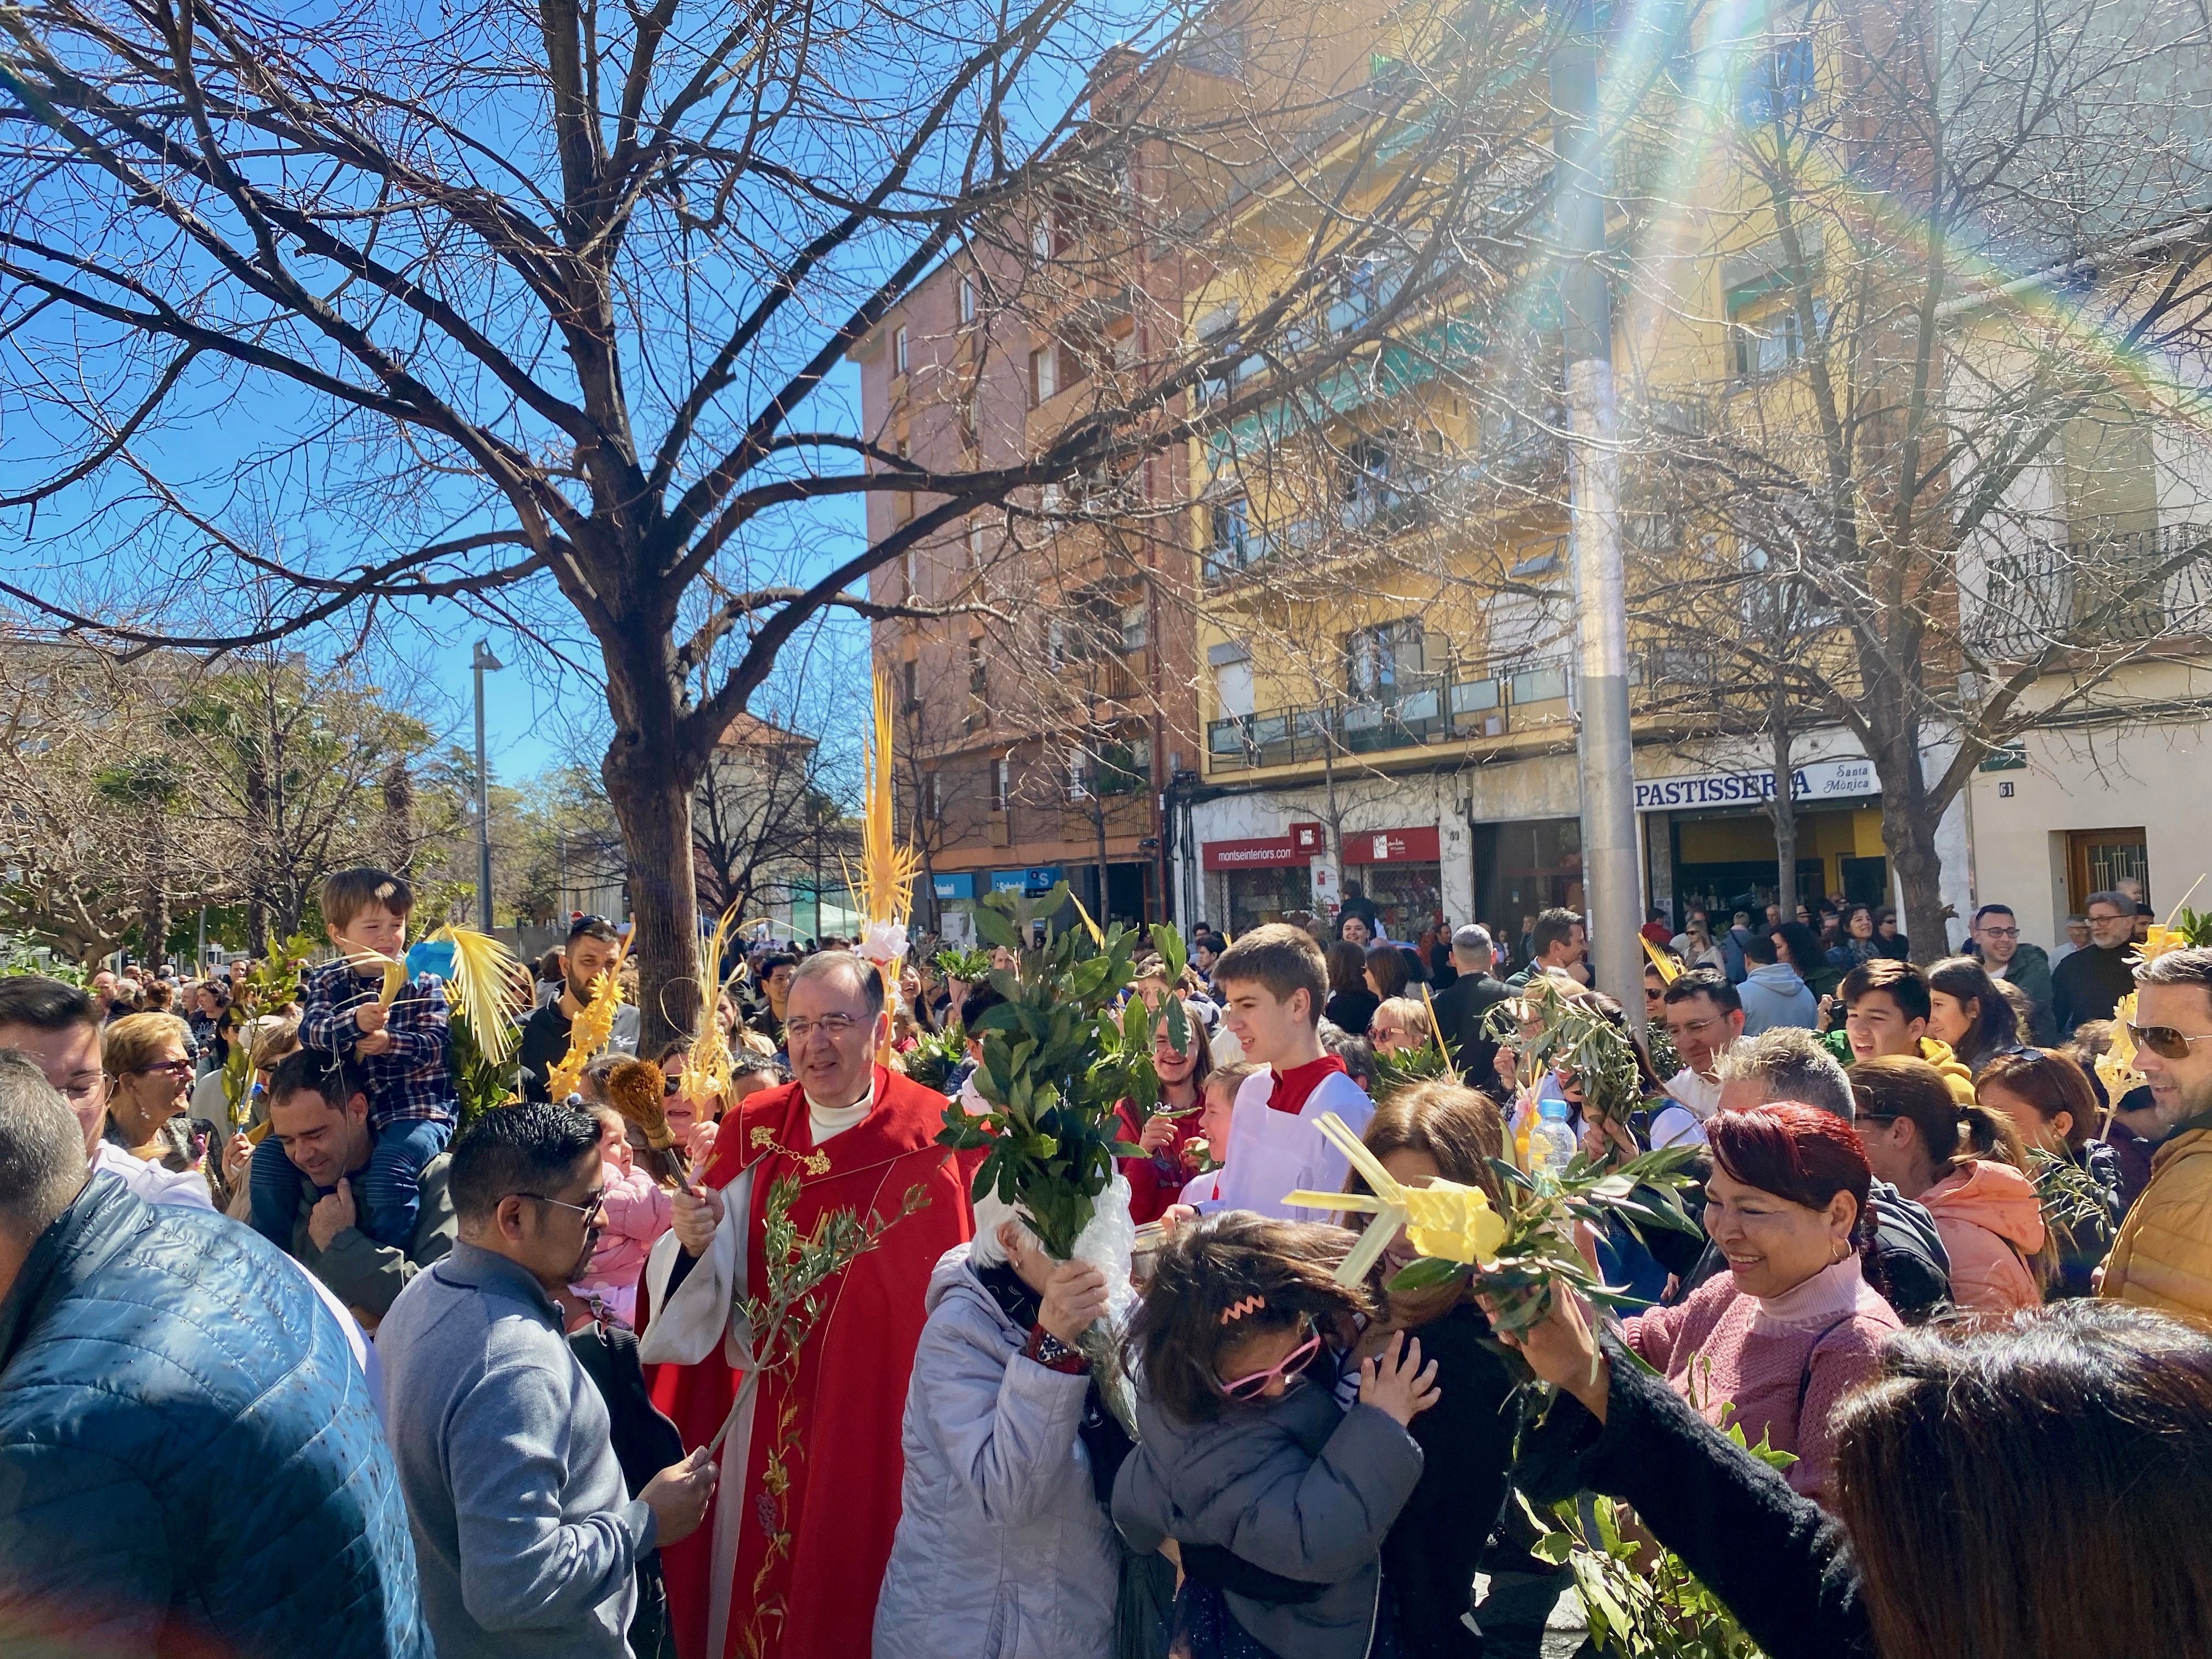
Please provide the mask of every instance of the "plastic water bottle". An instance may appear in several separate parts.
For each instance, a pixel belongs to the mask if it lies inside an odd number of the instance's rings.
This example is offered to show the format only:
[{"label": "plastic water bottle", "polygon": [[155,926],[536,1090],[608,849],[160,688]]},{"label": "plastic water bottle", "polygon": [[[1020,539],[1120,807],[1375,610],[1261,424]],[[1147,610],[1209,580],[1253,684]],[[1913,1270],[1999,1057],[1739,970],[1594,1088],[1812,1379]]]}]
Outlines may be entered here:
[{"label": "plastic water bottle", "polygon": [[1577,1149],[1576,1139],[1569,1123],[1566,1102],[1555,1098],[1546,1098],[1538,1103],[1539,1120],[1531,1128],[1528,1139],[1529,1172],[1538,1178],[1557,1180],[1572,1160]]}]

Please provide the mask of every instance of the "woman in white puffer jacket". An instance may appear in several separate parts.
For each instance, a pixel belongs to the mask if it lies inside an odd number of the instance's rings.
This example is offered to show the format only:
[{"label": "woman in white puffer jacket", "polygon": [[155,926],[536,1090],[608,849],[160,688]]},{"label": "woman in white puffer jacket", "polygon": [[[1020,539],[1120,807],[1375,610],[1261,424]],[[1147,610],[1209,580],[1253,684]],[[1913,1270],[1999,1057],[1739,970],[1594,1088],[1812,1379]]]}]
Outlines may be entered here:
[{"label": "woman in white puffer jacket", "polygon": [[1108,1310],[1107,1274],[1086,1261],[1056,1263],[1006,1207],[988,1199],[978,1204],[975,1241],[940,1258],[927,1292],[929,1312],[915,1360],[904,1416],[902,1510],[874,1618],[874,1659],[1103,1659],[1111,1652],[1121,1553],[1107,1510],[1093,1468],[1081,1429],[1088,1409],[1097,1437],[1101,1413],[1088,1366],[1073,1351],[1074,1338]]}]

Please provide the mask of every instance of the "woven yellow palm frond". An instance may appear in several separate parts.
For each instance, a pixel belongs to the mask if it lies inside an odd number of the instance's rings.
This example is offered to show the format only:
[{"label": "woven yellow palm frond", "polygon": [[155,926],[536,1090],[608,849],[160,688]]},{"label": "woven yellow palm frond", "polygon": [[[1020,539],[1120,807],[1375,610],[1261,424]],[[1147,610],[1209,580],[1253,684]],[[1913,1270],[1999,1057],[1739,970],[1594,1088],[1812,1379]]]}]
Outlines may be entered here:
[{"label": "woven yellow palm frond", "polygon": [[722,988],[721,968],[730,938],[742,925],[738,919],[738,907],[734,903],[723,913],[702,950],[698,977],[702,992],[696,1034],[686,1057],[686,1078],[695,1089],[719,1097],[726,1103],[734,1088],[734,1062],[716,1012]]},{"label": "woven yellow palm frond", "polygon": [[892,704],[889,684],[879,673],[873,681],[873,719],[866,749],[860,866],[856,880],[849,868],[845,872],[848,884],[859,900],[865,921],[878,923],[904,923],[912,910],[913,883],[921,864],[914,848],[899,844],[895,835]]},{"label": "woven yellow palm frond", "polygon": [[1402,1187],[1335,1113],[1324,1113],[1316,1121],[1316,1127],[1340,1152],[1372,1189],[1372,1194],[1328,1193],[1302,1190],[1287,1194],[1283,1202],[1302,1207],[1369,1213],[1376,1217],[1334,1275],[1341,1284],[1354,1284],[1364,1279],[1402,1225],[1413,1247],[1423,1256],[1468,1264],[1492,1262],[1508,1236],[1506,1223],[1491,1206],[1486,1194],[1479,1188],[1439,1179],[1421,1188]]},{"label": "woven yellow palm frond", "polygon": [[479,1050],[492,1065],[503,1064],[513,1053],[520,1036],[519,1018],[526,1009],[526,997],[520,984],[520,963],[505,944],[488,933],[456,925],[447,925],[428,936],[432,942],[450,944],[453,949],[453,971],[448,988],[454,1015],[467,1019]]},{"label": "woven yellow palm frond", "polygon": [[1638,936],[1651,966],[1658,972],[1663,986],[1671,985],[1683,970],[1681,966],[1672,956],[1657,946],[1652,941]]},{"label": "woven yellow palm frond", "polygon": [[613,962],[592,982],[590,1000],[573,1022],[569,1046],[561,1062],[548,1073],[547,1086],[550,1097],[556,1102],[576,1091],[585,1068],[608,1042],[621,1002],[619,975],[630,941],[624,939]]}]

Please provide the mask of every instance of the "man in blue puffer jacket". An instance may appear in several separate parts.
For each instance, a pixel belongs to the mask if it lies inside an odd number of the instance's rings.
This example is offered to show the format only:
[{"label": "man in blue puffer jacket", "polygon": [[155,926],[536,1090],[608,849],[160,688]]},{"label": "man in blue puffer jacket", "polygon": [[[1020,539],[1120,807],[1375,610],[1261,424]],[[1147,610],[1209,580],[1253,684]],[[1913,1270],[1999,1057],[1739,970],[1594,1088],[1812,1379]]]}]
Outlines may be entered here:
[{"label": "man in blue puffer jacket", "polygon": [[0,1652],[137,1656],[202,1651],[235,1659],[430,1659],[405,1511],[367,1387],[337,1322],[302,1277],[253,1232],[210,1212],[146,1205],[111,1174],[89,1175],[79,1121],[36,1066],[13,1050],[0,1052]]}]

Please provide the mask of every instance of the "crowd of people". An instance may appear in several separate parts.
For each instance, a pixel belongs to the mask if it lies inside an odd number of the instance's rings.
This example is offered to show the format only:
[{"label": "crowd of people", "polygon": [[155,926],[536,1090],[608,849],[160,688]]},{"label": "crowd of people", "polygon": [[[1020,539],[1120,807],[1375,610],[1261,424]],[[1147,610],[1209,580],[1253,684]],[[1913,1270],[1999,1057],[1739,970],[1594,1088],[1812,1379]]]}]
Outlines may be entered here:
[{"label": "crowd of people", "polygon": [[[2094,895],[2078,941],[2045,951],[2002,904],[1977,911],[1964,953],[1917,965],[1888,913],[1844,904],[1650,917],[1642,1020],[1589,983],[1584,921],[1565,909],[1391,939],[1357,894],[1341,915],[1191,933],[1188,967],[1142,957],[1129,992],[1152,1008],[1158,1103],[1119,1108],[1119,1177],[1101,1201],[1137,1230],[1134,1254],[1061,1260],[939,1131],[982,1102],[979,1039],[1021,957],[954,978],[925,951],[878,964],[834,940],[738,949],[711,1006],[729,1062],[696,1076],[689,1034],[646,1054],[629,1006],[569,1089],[574,1032],[603,975],[626,970],[621,927],[584,915],[536,968],[514,1102],[459,1121],[447,989],[434,974],[383,983],[413,920],[404,879],[358,869],[324,885],[331,957],[302,975],[295,1006],[242,1023],[232,976],[179,985],[156,971],[0,979],[0,1649],[52,1651],[622,1656],[1123,1656],[1423,1659],[1483,1651],[1473,1587],[1484,1565],[1539,1571],[1519,1505],[1595,1492],[1623,1498],[1772,1656],[2179,1652],[2212,1622],[2212,1568],[2185,1540],[2212,1514],[2212,949],[2138,953],[2139,896]],[[1402,1232],[1347,1279],[1356,1231],[1285,1196],[1359,1188],[1322,1116],[1342,1121],[1401,1186],[1455,1182],[1503,1206],[1538,1121],[1563,1121],[1594,1161],[1686,1147],[1701,1237],[1601,1226],[1577,1242],[1638,1310],[1603,1316],[1561,1285],[1537,1324],[1509,1334],[1476,1282],[1396,1286],[1415,1249]],[[1636,1053],[1638,1099],[1625,1123],[1585,1113],[1583,1078],[1532,1060],[1517,1005],[1535,986],[1589,1006]],[[804,1294],[805,1342],[779,1349],[781,1259],[844,1214],[878,1226],[869,1248]],[[2126,994],[2138,1088],[2111,1099],[2094,1066]],[[1557,1393],[1520,1434],[1511,1401],[1532,1373]],[[649,1058],[660,1109],[641,1115],[627,1093]]]}]

